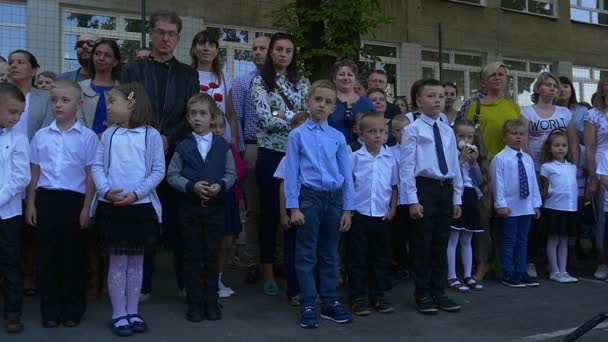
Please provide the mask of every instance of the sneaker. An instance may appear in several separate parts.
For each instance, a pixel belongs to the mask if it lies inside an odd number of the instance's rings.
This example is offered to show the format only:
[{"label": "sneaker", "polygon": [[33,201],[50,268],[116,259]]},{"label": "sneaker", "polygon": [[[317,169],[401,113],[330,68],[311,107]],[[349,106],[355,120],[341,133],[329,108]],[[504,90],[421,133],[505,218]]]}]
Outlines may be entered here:
[{"label": "sneaker", "polygon": [[429,297],[423,297],[419,298],[415,299],[417,309],[420,313],[429,315],[433,315],[438,313],[438,309],[433,305],[433,300]]},{"label": "sneaker", "polygon": [[461,307],[461,306],[457,304],[447,296],[445,295],[438,295],[440,296],[435,296],[433,299],[433,303],[435,307],[444,311],[449,312],[455,312],[460,311]]},{"label": "sneaker", "polygon": [[532,277],[531,277],[527,274],[523,274],[520,278],[521,282],[527,287],[538,287],[540,284],[536,278]]},{"label": "sneaker", "polygon": [[294,295],[296,296],[291,297],[291,299],[289,299],[291,305],[296,307],[300,306],[300,302],[299,299],[300,299],[299,295]]},{"label": "sneaker", "polygon": [[353,321],[352,317],[338,301],[334,301],[334,302],[327,305],[324,305],[321,311],[321,318],[333,321],[333,322],[345,324]]},{"label": "sneaker", "polygon": [[573,277],[566,272],[565,272],[561,274],[562,278],[564,278],[566,283],[577,283],[579,281],[578,278]]},{"label": "sneaker", "polygon": [[602,264],[600,264],[597,268],[594,274],[594,277],[599,280],[604,280],[608,278],[608,265]]},{"label": "sneaker", "polygon": [[520,277],[515,277],[506,275],[504,276],[503,277],[502,284],[513,288],[524,288],[526,285],[518,278]]},{"label": "sneaker", "polygon": [[307,329],[318,328],[319,326],[319,321],[317,317],[316,307],[312,306],[306,306],[308,307],[303,307],[300,311],[300,326],[303,328]]},{"label": "sneaker", "polygon": [[228,262],[228,266],[235,269],[244,270],[249,268],[250,267],[255,266],[255,263],[251,262],[247,262],[235,255],[230,258]]},{"label": "sneaker", "polygon": [[367,316],[371,314],[371,311],[369,307],[368,301],[364,298],[356,298],[353,303],[352,306],[352,313],[358,316]]},{"label": "sneaker", "polygon": [[374,308],[377,312],[382,313],[391,313],[395,312],[395,309],[393,305],[386,298],[382,297],[379,297],[374,305]]},{"label": "sneaker", "polygon": [[276,296],[279,294],[279,290],[278,286],[274,280],[267,280],[264,284],[263,288],[264,294],[268,295],[269,296]]},{"label": "sneaker", "polygon": [[561,274],[563,273],[555,272],[550,275],[549,279],[559,283],[567,283],[567,278],[566,278]]},{"label": "sneaker", "polygon": [[226,286],[220,279],[218,282],[218,294],[219,298],[228,298],[235,293],[231,288]]},{"label": "sneaker", "polygon": [[528,263],[527,266],[527,275],[532,278],[537,278],[538,276],[535,265],[534,263]]},{"label": "sneaker", "polygon": [[151,300],[151,296],[150,293],[141,293],[139,299],[139,303],[142,303],[147,302]]}]

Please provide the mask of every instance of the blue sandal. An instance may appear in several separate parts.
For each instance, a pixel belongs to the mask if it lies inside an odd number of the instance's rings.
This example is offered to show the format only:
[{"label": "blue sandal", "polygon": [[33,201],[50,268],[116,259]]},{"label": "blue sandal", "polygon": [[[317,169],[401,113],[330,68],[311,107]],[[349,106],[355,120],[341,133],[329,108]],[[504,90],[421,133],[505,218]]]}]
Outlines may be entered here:
[{"label": "blue sandal", "polygon": [[133,335],[135,331],[134,330],[131,324],[117,326],[116,323],[117,323],[122,320],[127,320],[125,321],[129,322],[128,316],[122,316],[111,320],[110,326],[110,330],[117,336],[122,337],[127,337]]},{"label": "blue sandal", "polygon": [[[142,316],[138,314],[132,314],[126,316],[128,321],[130,324],[132,328],[135,333],[142,333],[146,331],[147,329],[147,325]],[[133,318],[137,318],[141,321],[132,321]]]}]

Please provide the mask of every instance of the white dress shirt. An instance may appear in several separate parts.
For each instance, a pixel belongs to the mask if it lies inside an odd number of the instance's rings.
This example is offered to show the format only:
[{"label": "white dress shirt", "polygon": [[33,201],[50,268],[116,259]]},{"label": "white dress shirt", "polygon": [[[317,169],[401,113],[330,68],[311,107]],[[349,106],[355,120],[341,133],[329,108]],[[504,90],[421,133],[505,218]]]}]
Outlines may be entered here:
[{"label": "white dress shirt", "polygon": [[[495,200],[494,208],[509,208],[511,211],[510,217],[528,215],[534,215],[534,208],[540,208],[542,203],[533,160],[528,154],[522,151],[517,151],[507,145],[502,151],[495,155],[491,163],[492,187]],[[520,198],[520,188],[518,156],[518,152],[522,152],[522,159],[526,172],[529,191],[529,196],[524,199]]]},{"label": "white dress shirt", "polygon": [[0,220],[8,219],[17,216],[22,215],[22,196],[31,179],[29,151],[29,143],[27,135],[23,134],[12,129],[0,129]]},{"label": "white dress shirt", "polygon": [[[416,183],[416,177],[424,177],[439,180],[452,179],[454,188],[453,205],[462,205],[463,182],[458,158],[459,154],[454,133],[451,127],[439,119],[435,120],[423,114],[420,118],[403,129],[399,167],[399,176],[401,184],[400,204],[413,204],[418,203]],[[441,137],[448,170],[445,176],[440,170],[434,137],[433,126],[436,122],[438,126]]]},{"label": "white dress shirt", "polygon": [[577,172],[577,166],[567,161],[562,163],[555,160],[541,165],[540,175],[548,179],[548,195],[543,206],[544,208],[572,212],[578,211],[578,195]]},{"label": "white dress shirt", "polygon": [[29,116],[30,98],[31,92],[28,92],[25,96],[26,99],[25,104],[24,110],[21,115],[19,121],[14,125],[15,126],[11,129],[23,134],[27,137],[29,136],[28,127]]},{"label": "white dress shirt", "polygon": [[368,151],[365,145],[362,148],[352,153],[351,158],[353,169],[353,175],[355,203],[355,209],[358,213],[366,216],[379,217],[383,217],[390,209],[390,203],[393,186],[398,186],[398,178],[397,163],[388,148],[382,146],[378,155],[374,157]]},{"label": "white dress shirt", "polygon": [[[112,189],[123,189],[122,195],[132,192],[143,182],[147,174],[145,158],[146,142],[146,130],[145,125],[137,128],[129,129],[121,127],[116,129],[113,133],[111,140],[109,165],[107,178]],[[139,198],[134,204],[147,203],[151,201],[149,196]],[[107,201],[103,196],[101,201]]]},{"label": "white dress shirt", "polygon": [[211,130],[210,132],[202,136],[195,133],[194,132],[192,133],[196,140],[198,149],[201,156],[204,161],[211,145],[213,136],[213,132]]},{"label": "white dress shirt", "polygon": [[84,194],[86,190],[86,176],[85,167],[94,164],[96,150],[98,143],[97,135],[91,130],[85,127],[78,121],[66,131],[61,131],[57,126],[56,121],[53,121],[50,126],[43,128],[37,132],[31,142],[31,163],[39,166],[41,171],[37,187],[55,190],[68,190]]}]

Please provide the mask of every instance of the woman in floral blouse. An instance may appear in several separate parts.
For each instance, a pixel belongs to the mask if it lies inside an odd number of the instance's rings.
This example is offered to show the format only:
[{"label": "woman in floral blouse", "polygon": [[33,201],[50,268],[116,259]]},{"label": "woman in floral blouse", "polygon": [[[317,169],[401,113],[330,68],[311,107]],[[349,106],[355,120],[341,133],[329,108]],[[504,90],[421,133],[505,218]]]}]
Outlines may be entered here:
[{"label": "woman in floral blouse", "polygon": [[258,188],[264,190],[259,192],[260,208],[259,229],[260,261],[263,266],[264,280],[264,293],[268,295],[278,295],[278,287],[274,279],[273,266],[275,260],[276,236],[279,219],[279,181],[273,175],[285,153],[288,133],[291,129],[291,119],[296,113],[305,110],[305,97],[308,91],[309,84],[306,79],[298,75],[296,46],[292,36],[285,33],[277,33],[272,36],[269,46],[268,57],[260,75],[253,80],[252,89],[253,99],[258,121],[257,143],[259,147],[255,171],[256,175]]}]

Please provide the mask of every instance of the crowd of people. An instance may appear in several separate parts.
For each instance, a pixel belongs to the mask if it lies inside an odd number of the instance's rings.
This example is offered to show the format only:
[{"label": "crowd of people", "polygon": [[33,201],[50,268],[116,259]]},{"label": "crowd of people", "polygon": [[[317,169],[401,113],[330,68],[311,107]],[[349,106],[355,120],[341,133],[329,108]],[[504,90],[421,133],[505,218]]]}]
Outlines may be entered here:
[{"label": "crowd of people", "polygon": [[[86,310],[87,296],[101,297],[107,294],[112,305],[111,332],[118,336],[129,336],[149,329],[137,304],[151,299],[155,253],[161,241],[172,250],[178,295],[186,301],[185,318],[190,321],[219,320],[223,314],[217,298],[227,298],[236,293],[221,276],[228,265],[245,270],[245,283],[263,282],[263,294],[277,297],[283,290],[289,303],[299,307],[299,325],[304,328],[318,328],[319,318],[349,324],[355,316],[395,312],[387,293],[393,277],[413,280],[416,309],[423,315],[462,309],[445,291],[484,291],[483,280],[493,262],[503,285],[515,288],[540,286],[535,261],[547,259],[550,280],[560,283],[578,282],[568,271],[568,254],[577,242],[584,247],[595,240],[599,263],[594,277],[608,279],[605,231],[608,177],[608,76],[599,81],[592,107],[578,102],[572,81],[543,71],[533,85],[532,105],[522,108],[504,96],[509,69],[501,62],[489,63],[481,71],[481,90],[457,109],[458,90],[454,83],[425,79],[413,83],[409,96],[399,96],[389,103],[387,73],[375,69],[365,81],[358,79],[358,65],[349,59],[336,62],[331,79],[311,82],[299,73],[296,40],[286,32],[254,39],[251,53],[255,69],[232,81],[220,60],[220,39],[211,31],[201,31],[192,38],[189,66],[174,57],[183,22],[174,11],[157,11],[150,16],[151,49],[141,49],[132,63],[124,64],[117,41],[83,33],[75,44],[80,68],[58,75],[41,69],[33,53],[16,49],[0,67],[0,275],[4,292],[4,317],[8,333],[22,332],[22,296],[39,295],[42,326],[47,328],[79,326]],[[348,309],[338,300],[340,287],[348,289]],[[278,277],[284,277],[286,286],[279,286]]]}]

